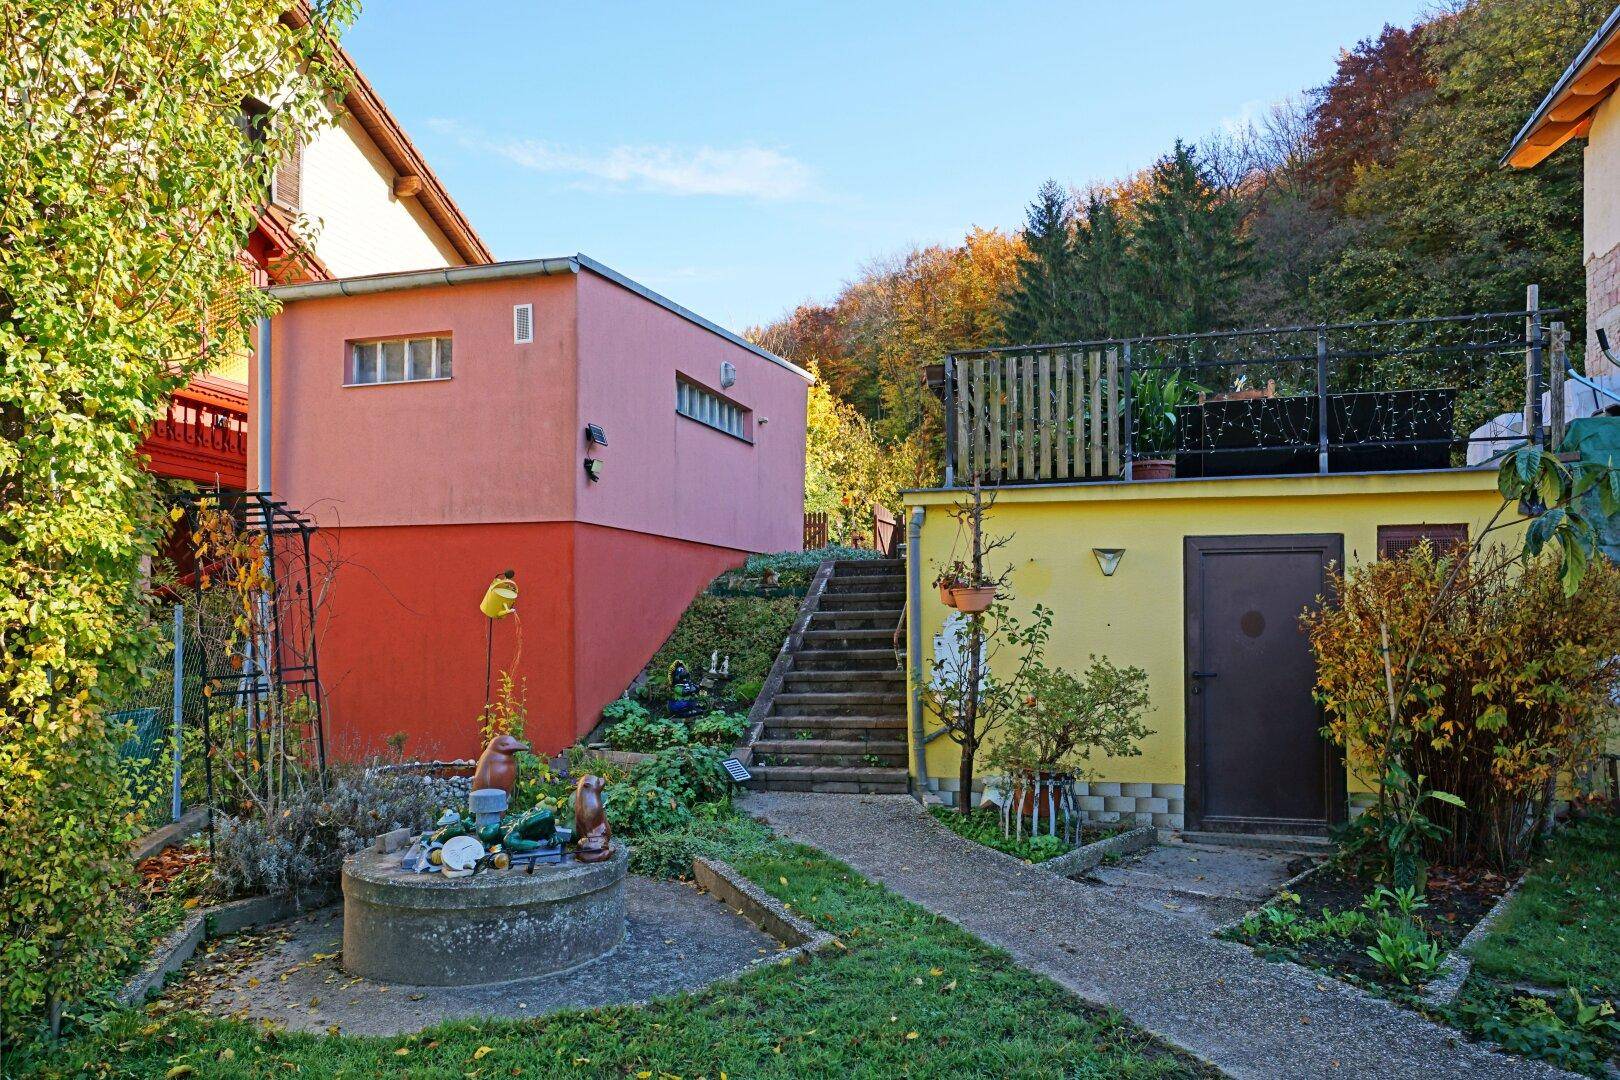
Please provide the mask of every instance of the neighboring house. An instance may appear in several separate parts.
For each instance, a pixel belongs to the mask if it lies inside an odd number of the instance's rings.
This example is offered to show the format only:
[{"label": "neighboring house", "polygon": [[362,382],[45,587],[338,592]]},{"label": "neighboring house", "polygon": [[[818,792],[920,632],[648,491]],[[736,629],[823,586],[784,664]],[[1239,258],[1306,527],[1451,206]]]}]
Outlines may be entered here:
[{"label": "neighboring house", "polygon": [[[756,552],[799,548],[802,535],[807,373],[583,256],[279,286],[284,308],[271,324],[269,416],[270,470],[259,474],[256,436],[253,469],[284,500],[315,518],[338,566],[321,618],[320,673],[327,697],[328,743],[349,757],[379,752],[401,731],[412,757],[476,755],[487,670],[509,671],[527,691],[529,734],[540,751],[557,752],[594,727],[602,707],[627,689],[693,598],[718,573]],[[477,606],[492,578],[509,569],[520,587],[516,617],[491,626]]]},{"label": "neighboring house", "polygon": [[1515,137],[1503,160],[1506,164],[1523,169],[1533,168],[1569,141],[1585,138],[1583,232],[1587,290],[1587,375],[1620,375],[1598,347],[1596,331],[1605,330],[1612,346],[1620,350],[1620,105],[1613,96],[1620,85],[1620,11],[1618,7],[1584,46]]},{"label": "neighboring house", "polygon": [[[976,475],[994,496],[985,531],[1010,540],[986,559],[992,573],[1007,567],[1007,603],[1026,621],[1038,603],[1054,613],[1047,663],[1080,674],[1095,654],[1146,669],[1152,704],[1140,755],[1095,760],[1079,805],[1090,816],[1186,829],[1320,833],[1348,816],[1359,795],[1339,752],[1321,738],[1322,714],[1313,695],[1314,663],[1298,617],[1326,591],[1330,568],[1381,558],[1427,537],[1442,545],[1477,536],[1500,506],[1493,469],[1460,468],[1478,421],[1522,404],[1527,367],[1525,315],[1315,328],[998,350],[953,356],[944,379],[948,445],[944,487],[907,493],[909,757],[913,788],[956,792],[959,752],[923,702],[936,658],[961,649],[960,617],[942,602],[932,584],[940,570],[969,555],[969,538],[956,513]],[[1155,408],[1150,395],[1171,370],[1213,389]],[[993,783],[981,751],[978,781]],[[1002,649],[999,671],[1016,650]],[[1411,370],[1426,373],[1412,390]]]},{"label": "neighboring house", "polygon": [[[493,257],[390,112],[347,54],[339,52],[349,89],[312,140],[278,168],[258,224],[244,246],[242,262],[256,284],[265,286],[394,271],[489,263]],[[236,490],[247,488],[246,459],[248,352],[223,361],[215,372],[197,378],[173,396],[165,416],[141,446],[153,474]]]}]

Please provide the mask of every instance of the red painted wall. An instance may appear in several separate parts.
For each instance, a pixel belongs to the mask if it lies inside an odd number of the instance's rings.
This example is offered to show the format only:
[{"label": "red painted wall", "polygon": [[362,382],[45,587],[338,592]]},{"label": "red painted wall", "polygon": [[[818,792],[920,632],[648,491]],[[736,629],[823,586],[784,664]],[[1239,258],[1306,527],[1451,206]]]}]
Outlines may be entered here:
[{"label": "red painted wall", "polygon": [[538,750],[555,754],[594,727],[603,706],[621,693],[667,636],[687,604],[719,571],[742,562],[744,552],[572,522],[511,524],[333,528],[321,532],[340,565],[321,613],[320,662],[330,745],[339,758],[358,759],[381,753],[394,733],[406,732],[405,754],[412,758],[477,756],[477,717],[483,703],[487,622],[477,605],[492,577],[510,568],[521,588],[516,616],[494,624],[495,684],[504,669],[527,681],[528,735]]}]

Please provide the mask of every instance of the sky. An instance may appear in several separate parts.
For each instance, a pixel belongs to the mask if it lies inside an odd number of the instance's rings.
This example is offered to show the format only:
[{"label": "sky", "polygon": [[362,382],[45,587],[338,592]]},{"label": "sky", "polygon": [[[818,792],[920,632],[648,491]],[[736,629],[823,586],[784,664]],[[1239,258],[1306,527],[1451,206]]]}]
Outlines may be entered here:
[{"label": "sky", "polygon": [[1433,0],[1239,0],[1036,3],[989,2],[689,3],[373,0],[344,39],[348,48],[499,260],[585,253],[723,325],[739,329],[770,320],[805,300],[827,301],[870,261],[920,245],[957,242],[972,226],[1016,228],[1039,183],[1050,177],[1075,186],[1118,179],[1150,165],[1180,137],[1193,142],[1330,78],[1338,52],[1389,24],[1411,24]]}]

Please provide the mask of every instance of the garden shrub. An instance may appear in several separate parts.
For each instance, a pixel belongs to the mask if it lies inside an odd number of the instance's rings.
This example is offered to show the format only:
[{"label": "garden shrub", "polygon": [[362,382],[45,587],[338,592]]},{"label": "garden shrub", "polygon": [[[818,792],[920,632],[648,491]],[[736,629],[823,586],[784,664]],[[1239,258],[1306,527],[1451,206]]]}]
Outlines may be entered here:
[{"label": "garden shrub", "polygon": [[[1581,769],[1604,737],[1620,682],[1620,570],[1603,558],[1591,562],[1573,595],[1567,595],[1558,560],[1543,557],[1524,564],[1497,548],[1462,556],[1438,555],[1425,543],[1401,558],[1362,564],[1332,582],[1332,601],[1302,619],[1318,664],[1317,694],[1326,711],[1328,735],[1346,751],[1350,766],[1384,791],[1383,803],[1360,818],[1357,828],[1391,834],[1384,839],[1413,844],[1415,857],[1450,865],[1486,862],[1505,871],[1522,862],[1559,777]],[[1398,698],[1394,725],[1387,705],[1391,696]],[[1386,684],[1385,641],[1393,670]]]},{"label": "garden shrub", "polygon": [[[767,852],[776,841],[768,828],[746,817],[724,808],[723,804],[711,803],[696,812],[690,822],[676,830],[639,835],[631,846],[629,871],[647,876],[684,879],[690,877],[693,857],[698,856],[730,860],[740,857]],[[711,817],[706,812],[709,807],[716,808]]]},{"label": "garden shrub", "polygon": [[717,710],[695,720],[690,729],[691,741],[698,744],[716,747],[725,750],[731,749],[743,738],[748,729],[747,715],[739,713],[729,713]]},{"label": "garden shrub", "polygon": [[1023,705],[1008,717],[988,758],[990,765],[1006,775],[1045,773],[1089,775],[1087,767],[1094,753],[1116,758],[1141,755],[1140,741],[1152,733],[1140,721],[1150,704],[1147,674],[1138,666],[1117,667],[1105,657],[1092,656],[1087,670],[1079,676],[1037,662],[1025,676]]},{"label": "garden shrub", "polygon": [[615,750],[633,752],[652,752],[686,744],[691,740],[687,728],[680,720],[664,717],[652,717],[643,707],[638,714],[630,715],[611,726],[603,737],[608,746]]},{"label": "garden shrub", "polygon": [[661,751],[651,758],[636,765],[625,779],[609,784],[604,794],[606,812],[615,832],[630,836],[677,831],[683,828],[692,820],[697,807],[707,804],[728,807],[733,783],[723,767],[724,753],[714,748],[702,746],[680,746]]},{"label": "garden shrub", "polygon": [[665,675],[676,660],[684,661],[695,679],[706,670],[713,652],[730,658],[730,671],[734,682],[765,679],[796,617],[799,601],[792,597],[717,596],[699,595],[682,615],[675,629],[649,663],[653,676],[643,691],[644,698],[659,705],[675,697]]},{"label": "garden shrub", "polygon": [[434,786],[415,776],[340,767],[328,781],[327,794],[289,801],[278,815],[268,818],[261,816],[226,817],[216,824],[214,875],[220,891],[228,896],[267,894],[289,896],[339,879],[344,858],[365,846],[376,835],[402,827],[417,831],[426,830],[444,809]]}]

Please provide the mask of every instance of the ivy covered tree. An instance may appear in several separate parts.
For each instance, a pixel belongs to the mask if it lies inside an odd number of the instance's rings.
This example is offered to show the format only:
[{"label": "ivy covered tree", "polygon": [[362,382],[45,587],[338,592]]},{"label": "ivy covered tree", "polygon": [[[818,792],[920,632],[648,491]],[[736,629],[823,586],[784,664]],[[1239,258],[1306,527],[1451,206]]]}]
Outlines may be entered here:
[{"label": "ivy covered tree", "polygon": [[[336,72],[332,34],[351,14],[345,1],[290,8],[284,0],[147,0],[143,3],[23,0],[0,7],[0,87],[0,397],[0,816],[12,841],[0,846],[0,1027],[11,1037],[45,1018],[56,1027],[61,1003],[75,999],[124,956],[124,908],[118,893],[129,874],[127,844],[137,824],[104,710],[161,653],[149,634],[140,571],[162,525],[136,449],[177,385],[246,344],[253,321],[269,307],[237,262],[280,158],[320,124]],[[271,106],[248,121],[249,102]]]},{"label": "ivy covered tree", "polygon": [[1249,241],[1243,231],[1241,209],[1201,166],[1193,147],[1178,140],[1172,152],[1153,166],[1146,195],[1134,206],[1136,218],[1130,239],[1129,300],[1140,333],[1197,333],[1224,325],[1250,274]]},{"label": "ivy covered tree", "polygon": [[1017,260],[1016,278],[1007,298],[1002,321],[1002,336],[1007,343],[1057,342],[1074,338],[1080,318],[1075,296],[1076,286],[1072,210],[1068,195],[1055,180],[1044,182],[1026,213],[1026,223],[1021,233],[1025,249]]}]

